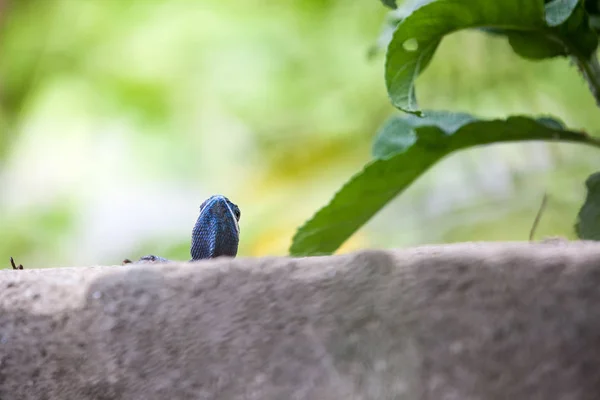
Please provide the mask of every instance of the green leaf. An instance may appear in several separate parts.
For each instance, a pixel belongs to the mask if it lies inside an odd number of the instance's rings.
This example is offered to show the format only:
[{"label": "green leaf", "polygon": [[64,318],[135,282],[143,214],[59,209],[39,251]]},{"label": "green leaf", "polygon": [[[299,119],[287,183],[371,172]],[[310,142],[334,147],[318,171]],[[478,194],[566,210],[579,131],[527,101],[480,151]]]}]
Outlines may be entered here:
[{"label": "green leaf", "polygon": [[386,6],[390,8],[395,9],[397,8],[396,0],[381,0],[382,3]]},{"label": "green leaf", "polygon": [[389,119],[379,132],[374,142],[373,149],[373,156],[377,159],[384,159],[389,158],[400,152],[404,151],[416,143],[418,137],[416,128],[423,127],[435,127],[447,134],[451,134],[464,125],[475,120],[475,118],[469,114],[463,113],[455,113],[436,111],[423,118],[417,117],[413,115],[393,118]]},{"label": "green leaf", "polygon": [[505,32],[505,33],[514,52],[524,58],[532,60],[541,60],[543,59],[566,55],[565,49],[560,42],[555,42],[547,39],[544,34],[531,32]]},{"label": "green leaf", "polygon": [[368,57],[371,58],[378,54],[380,51],[384,51],[388,46],[399,23],[413,12],[417,8],[436,0],[404,0],[402,4],[387,14],[383,24],[382,29],[375,43],[369,48]]},{"label": "green leaf", "polygon": [[[390,120],[382,127],[374,144],[373,149],[373,156],[377,159],[385,159],[390,157],[397,153],[414,145],[417,140],[417,136],[412,124],[407,120],[399,118],[395,118]],[[389,133],[392,132],[406,132],[402,135],[394,135]]]},{"label": "green leaf", "polygon": [[558,26],[564,23],[571,15],[576,7],[580,4],[580,0],[555,0],[549,2],[545,7],[545,18],[549,26],[553,27]]},{"label": "green leaf", "polygon": [[297,256],[331,254],[357,230],[394,198],[401,193],[434,164],[452,152],[476,146],[503,142],[537,140],[554,140],[584,143],[600,147],[600,141],[583,133],[564,130],[560,122],[549,118],[535,119],[519,116],[501,120],[479,120],[467,114],[455,114],[444,112],[429,112],[423,119],[409,114],[403,118],[393,117],[380,131],[372,149],[376,159],[365,166],[363,170],[350,179],[333,198],[330,203],[319,211],[297,231],[290,249],[290,255]]},{"label": "green leaf", "polygon": [[583,240],[600,240],[600,172],[597,172],[588,177],[586,181],[587,193],[585,201],[578,214],[577,221],[575,225],[575,230],[578,237]]},{"label": "green leaf", "polygon": [[597,47],[597,38],[594,32],[590,29],[586,13],[582,6],[573,0],[554,0],[544,8],[544,0],[438,0],[416,9],[408,16],[400,22],[388,47],[386,62],[386,84],[389,96],[394,106],[406,112],[421,115],[417,103],[415,91],[415,79],[426,69],[443,37],[454,32],[465,29],[484,29],[489,32],[506,35],[515,51],[521,56],[534,59],[570,55],[587,60]]},{"label": "green leaf", "polygon": [[599,15],[600,13],[600,1],[598,0],[584,0],[584,2],[585,8],[587,13],[591,15]]},{"label": "green leaf", "polygon": [[555,0],[546,4],[545,13],[545,19],[549,28],[539,32],[515,32],[506,31],[511,46],[516,53],[525,58],[536,60],[560,56],[566,56],[570,55],[581,60],[588,60],[590,56],[598,46],[597,34],[591,28],[588,16],[583,5],[577,0]]}]

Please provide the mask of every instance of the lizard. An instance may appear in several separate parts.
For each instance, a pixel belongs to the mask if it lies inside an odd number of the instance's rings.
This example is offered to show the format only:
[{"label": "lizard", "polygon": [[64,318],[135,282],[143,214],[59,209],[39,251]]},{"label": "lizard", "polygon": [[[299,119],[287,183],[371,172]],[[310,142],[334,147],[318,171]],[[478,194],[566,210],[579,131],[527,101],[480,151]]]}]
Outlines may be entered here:
[{"label": "lizard", "polygon": [[[213,195],[203,202],[200,207],[200,213],[192,232],[192,236],[190,252],[192,258],[191,261],[214,258],[221,256],[235,257],[237,255],[239,240],[239,221],[241,214],[239,207],[224,196],[220,195]],[[153,255],[142,256],[138,261],[133,262],[128,259],[124,260],[123,264],[131,263],[135,264],[146,263],[162,263],[171,261],[165,258]]]},{"label": "lizard", "polygon": [[[192,231],[191,245],[190,249],[191,261],[215,258],[220,256],[235,257],[238,250],[240,229],[239,228],[239,222],[241,215],[240,208],[223,195],[213,195],[204,201],[200,206],[199,215]],[[172,261],[165,258],[154,255],[147,255],[142,257],[137,261],[132,261],[126,258],[121,264],[163,263]],[[23,269],[22,265],[16,266],[12,257],[10,258],[13,269]]]}]

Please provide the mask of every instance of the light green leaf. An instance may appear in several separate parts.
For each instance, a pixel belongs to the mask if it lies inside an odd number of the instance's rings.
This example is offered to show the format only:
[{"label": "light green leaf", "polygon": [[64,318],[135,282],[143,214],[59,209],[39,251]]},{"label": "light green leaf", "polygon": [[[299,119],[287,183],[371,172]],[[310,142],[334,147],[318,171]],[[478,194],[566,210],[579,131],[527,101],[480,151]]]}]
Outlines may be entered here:
[{"label": "light green leaf", "polygon": [[545,18],[549,26],[553,27],[558,26],[564,23],[570,17],[574,10],[580,2],[579,0],[555,0],[549,2],[545,7]]},{"label": "light green leaf", "polygon": [[375,142],[373,151],[377,159],[366,165],[363,170],[350,179],[334,197],[329,204],[321,209],[297,231],[290,249],[291,255],[300,256],[331,254],[355,232],[391,200],[401,193],[434,164],[452,152],[476,146],[503,142],[537,140],[552,140],[578,142],[600,147],[600,142],[584,133],[564,130],[561,123],[550,118],[534,119],[519,116],[501,120],[479,120],[467,114],[454,114],[442,112],[428,112],[424,119],[409,115],[405,118],[392,118],[381,130]]},{"label": "light green leaf", "polygon": [[385,159],[405,150],[414,145],[417,140],[417,135],[416,128],[423,127],[435,127],[447,134],[451,134],[459,129],[464,125],[468,123],[476,120],[476,118],[467,113],[455,113],[439,111],[435,111],[422,118],[410,114],[403,117],[397,117],[389,119],[378,134],[374,142],[373,149],[373,157],[379,159]]}]

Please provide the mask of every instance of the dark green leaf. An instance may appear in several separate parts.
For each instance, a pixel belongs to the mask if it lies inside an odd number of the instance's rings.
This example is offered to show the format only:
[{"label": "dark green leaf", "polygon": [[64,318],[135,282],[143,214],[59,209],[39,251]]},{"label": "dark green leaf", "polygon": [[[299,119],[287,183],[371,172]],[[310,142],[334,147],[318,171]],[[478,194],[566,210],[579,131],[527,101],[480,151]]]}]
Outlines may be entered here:
[{"label": "dark green leaf", "polygon": [[545,18],[549,28],[541,32],[523,32],[507,31],[506,34],[513,49],[516,53],[525,58],[536,60],[560,56],[566,56],[570,55],[583,60],[588,60],[590,55],[594,52],[598,45],[597,35],[591,27],[589,19],[583,5],[577,0],[556,0],[546,4]]},{"label": "dark green leaf", "polygon": [[391,200],[406,189],[420,176],[443,157],[455,151],[476,146],[502,142],[536,140],[553,140],[579,142],[600,147],[600,142],[583,133],[564,130],[560,122],[547,118],[537,120],[524,117],[512,117],[505,120],[478,120],[467,114],[454,114],[442,112],[428,112],[424,119],[409,115],[404,118],[392,118],[381,130],[375,142],[373,151],[377,159],[366,165],[362,171],[350,179],[334,197],[329,204],[320,210],[296,233],[290,251],[291,255],[298,256],[329,254],[333,252],[356,231]]},{"label": "dark green leaf", "polygon": [[600,240],[600,172],[592,174],[586,181],[587,195],[584,204],[578,214],[578,219],[575,226],[575,230],[578,237],[583,240]]},{"label": "dark green leaf", "polygon": [[513,50],[519,55],[524,58],[532,60],[538,60],[566,55],[564,46],[559,42],[548,40],[545,34],[533,32],[516,32],[505,32],[506,35]]},{"label": "dark green leaf", "polygon": [[397,8],[396,0],[381,0],[382,3],[386,6],[390,8],[395,9]]},{"label": "dark green leaf", "polygon": [[584,2],[586,11],[590,14],[595,15],[596,15],[600,14],[600,1],[598,0],[585,0]]},{"label": "dark green leaf", "polygon": [[[420,115],[415,93],[415,80],[425,70],[443,37],[459,30],[475,28],[484,29],[490,32],[507,35],[514,50],[523,57],[538,59],[566,55],[571,55],[587,60],[597,47],[597,38],[590,28],[584,8],[571,0],[556,0],[549,3],[545,9],[543,0],[443,0],[430,3],[418,8],[400,22],[388,47],[386,62],[386,82],[388,93],[393,104],[403,111]],[[549,23],[555,24],[560,21],[564,22],[557,26],[550,26]]]}]

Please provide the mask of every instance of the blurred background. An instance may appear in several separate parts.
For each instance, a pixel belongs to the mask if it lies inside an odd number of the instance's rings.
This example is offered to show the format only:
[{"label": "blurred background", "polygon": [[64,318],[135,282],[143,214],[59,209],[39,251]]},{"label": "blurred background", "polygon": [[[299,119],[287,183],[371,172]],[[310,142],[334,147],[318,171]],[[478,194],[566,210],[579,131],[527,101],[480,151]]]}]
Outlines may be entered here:
[{"label": "blurred background", "polygon": [[[370,160],[370,144],[379,127],[395,112],[388,102],[383,75],[384,53],[370,54],[381,32],[388,11],[378,0],[244,0],[0,0],[0,268],[9,267],[10,255],[27,268],[80,265],[113,264],[150,253],[180,260],[189,259],[190,234],[201,202],[213,193],[225,194],[242,209],[240,256],[286,255],[295,230],[331,198],[341,185]],[[585,196],[584,180],[600,168],[600,152],[580,145],[544,143],[502,144],[467,151],[445,158],[352,237],[339,252],[368,248],[395,248],[421,244],[479,240],[526,240],[545,191],[550,197],[536,236],[562,235],[573,239],[573,223]],[[600,135],[600,113],[578,72],[565,58],[535,64],[516,57],[504,39],[463,31],[444,40],[429,69],[418,79],[417,94],[422,107],[467,112],[490,118],[519,114],[554,115],[572,127]]]}]

